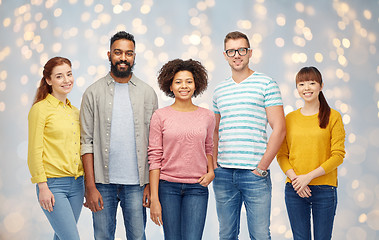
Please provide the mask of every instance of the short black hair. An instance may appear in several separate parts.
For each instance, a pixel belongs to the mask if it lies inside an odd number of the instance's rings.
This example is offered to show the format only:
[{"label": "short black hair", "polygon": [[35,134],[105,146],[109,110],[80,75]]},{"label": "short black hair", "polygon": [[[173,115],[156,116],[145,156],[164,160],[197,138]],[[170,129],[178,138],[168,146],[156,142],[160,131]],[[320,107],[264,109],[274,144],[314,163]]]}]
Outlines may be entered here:
[{"label": "short black hair", "polygon": [[170,90],[170,86],[171,86],[174,79],[175,74],[181,71],[187,71],[191,72],[193,76],[196,89],[195,90],[193,96],[195,97],[202,93],[206,90],[208,83],[208,77],[207,72],[204,66],[198,61],[190,59],[185,61],[181,59],[176,59],[170,61],[163,65],[159,72],[158,77],[158,83],[161,90],[168,96],[173,98],[175,97],[174,93]]},{"label": "short black hair", "polygon": [[133,42],[133,43],[135,47],[135,42],[134,37],[133,35],[124,31],[120,31],[118,32],[114,35],[111,37],[110,42],[110,48],[111,48],[114,42],[118,40],[123,39],[128,40]]}]

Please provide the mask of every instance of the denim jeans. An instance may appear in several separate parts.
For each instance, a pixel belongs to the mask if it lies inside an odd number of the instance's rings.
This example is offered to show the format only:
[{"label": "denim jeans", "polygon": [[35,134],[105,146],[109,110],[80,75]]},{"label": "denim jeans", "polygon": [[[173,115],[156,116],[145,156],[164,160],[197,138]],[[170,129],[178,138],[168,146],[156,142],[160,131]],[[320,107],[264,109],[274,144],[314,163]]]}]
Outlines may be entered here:
[{"label": "denim jeans", "polygon": [[93,221],[95,240],[114,240],[116,225],[116,218],[118,205],[119,201],[121,206],[124,220],[124,224],[126,232],[126,236],[128,240],[145,240],[146,210],[142,204],[144,187],[137,185],[107,184],[95,184],[103,199],[104,209],[95,213],[93,211]]},{"label": "denim jeans", "polygon": [[313,223],[314,240],[324,240],[331,239],[334,219],[337,205],[337,191],[336,187],[325,185],[311,185],[309,186],[312,196],[308,198],[301,198],[293,188],[291,183],[287,183],[285,187],[285,199],[286,205],[294,240],[311,240],[311,213],[312,211]]},{"label": "denim jeans", "polygon": [[[42,209],[50,223],[55,232],[53,240],[78,240],[80,239],[78,230],[76,225],[80,215],[83,204],[84,196],[84,183],[83,176],[76,178],[72,177],[50,178],[47,179],[47,183],[50,190],[54,196],[55,200],[55,204],[52,212]],[[39,188],[37,184],[36,187],[37,196],[39,199]]]},{"label": "denim jeans", "polygon": [[255,174],[250,170],[240,169],[231,169],[219,167],[215,169],[215,178],[213,182],[213,186],[216,200],[216,205],[219,224],[219,238],[222,240],[234,240],[238,239],[240,227],[240,218],[242,203],[244,203],[246,210],[248,227],[250,239],[257,239],[261,240],[266,239],[271,239],[269,227],[270,227],[271,194],[272,190],[270,175],[270,171],[266,177],[262,177]]},{"label": "denim jeans", "polygon": [[201,240],[205,223],[208,200],[208,188],[204,187],[197,183],[193,184],[177,183],[160,180],[159,187],[159,198],[162,209],[162,217],[165,240]]}]

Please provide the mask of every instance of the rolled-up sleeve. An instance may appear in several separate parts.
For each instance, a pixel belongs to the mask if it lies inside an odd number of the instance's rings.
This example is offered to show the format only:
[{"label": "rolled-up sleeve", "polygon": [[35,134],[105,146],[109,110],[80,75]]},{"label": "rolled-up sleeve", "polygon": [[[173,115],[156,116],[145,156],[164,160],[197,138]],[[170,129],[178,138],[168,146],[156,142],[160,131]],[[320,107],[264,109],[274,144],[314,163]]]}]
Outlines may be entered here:
[{"label": "rolled-up sleeve", "polygon": [[86,91],[83,96],[81,105],[80,114],[81,136],[81,155],[83,155],[89,153],[93,153],[93,149],[94,119],[94,114],[93,110],[94,104],[93,100],[88,92],[89,91]]},{"label": "rolled-up sleeve", "polygon": [[162,165],[163,147],[163,140],[162,123],[157,113],[153,113],[150,123],[149,143],[148,152],[148,157],[150,168],[149,166],[149,170],[160,169]]},{"label": "rolled-up sleeve", "polygon": [[28,128],[28,164],[30,172],[32,177],[31,179],[32,183],[46,182],[47,179],[43,163],[43,151],[44,131],[46,119],[45,114],[39,109],[39,105],[35,104],[31,109],[29,113],[28,120],[29,127]]}]

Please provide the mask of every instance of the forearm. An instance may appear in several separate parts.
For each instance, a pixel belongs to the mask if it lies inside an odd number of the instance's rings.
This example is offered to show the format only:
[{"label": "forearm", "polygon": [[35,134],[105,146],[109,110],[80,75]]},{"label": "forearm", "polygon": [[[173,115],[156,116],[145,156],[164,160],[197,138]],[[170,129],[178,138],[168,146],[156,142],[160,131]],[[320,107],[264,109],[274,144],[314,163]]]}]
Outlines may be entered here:
[{"label": "forearm", "polygon": [[207,154],[208,163],[207,168],[207,172],[210,173],[208,172],[213,172],[214,170],[214,163],[213,156],[209,154]]},{"label": "forearm", "polygon": [[294,171],[293,169],[288,169],[290,170],[286,171],[285,175],[292,181],[293,179],[297,177],[297,175]]},{"label": "forearm", "polygon": [[284,139],[286,133],[285,130],[285,125],[283,129],[283,127],[279,129],[274,129],[269,139],[266,150],[259,164],[258,163],[258,168],[264,170],[268,169],[274,158],[278,152],[281,146]]},{"label": "forearm", "polygon": [[160,169],[153,169],[155,170],[150,170],[149,174],[150,186],[150,191],[151,201],[155,201],[159,200],[158,193],[159,185],[160,173]]},{"label": "forearm", "polygon": [[85,187],[88,188],[95,187],[95,183],[94,168],[94,162],[93,153],[89,153],[82,155],[83,169],[84,167],[85,177]]},{"label": "forearm", "polygon": [[312,180],[325,174],[325,171],[321,166],[312,171],[305,175],[309,175],[307,176]]}]

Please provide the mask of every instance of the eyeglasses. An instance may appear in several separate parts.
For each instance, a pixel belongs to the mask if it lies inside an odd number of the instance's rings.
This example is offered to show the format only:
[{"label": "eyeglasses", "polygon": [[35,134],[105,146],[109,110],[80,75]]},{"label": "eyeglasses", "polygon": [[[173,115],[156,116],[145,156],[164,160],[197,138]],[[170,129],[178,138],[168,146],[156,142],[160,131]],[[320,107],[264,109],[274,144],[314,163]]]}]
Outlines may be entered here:
[{"label": "eyeglasses", "polygon": [[234,57],[236,53],[237,51],[240,56],[244,56],[249,52],[247,51],[251,49],[249,48],[241,48],[237,49],[229,49],[225,51],[226,55],[229,57]]}]

